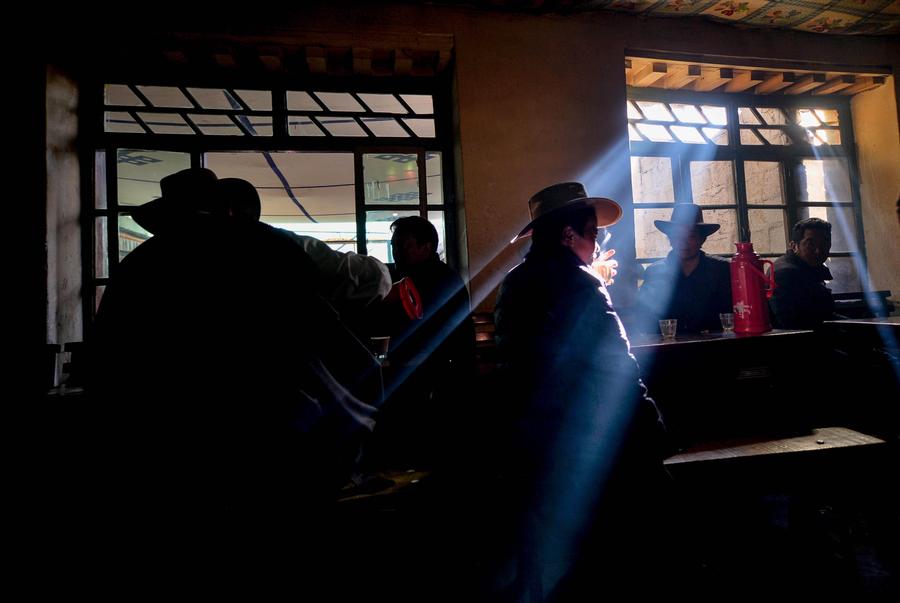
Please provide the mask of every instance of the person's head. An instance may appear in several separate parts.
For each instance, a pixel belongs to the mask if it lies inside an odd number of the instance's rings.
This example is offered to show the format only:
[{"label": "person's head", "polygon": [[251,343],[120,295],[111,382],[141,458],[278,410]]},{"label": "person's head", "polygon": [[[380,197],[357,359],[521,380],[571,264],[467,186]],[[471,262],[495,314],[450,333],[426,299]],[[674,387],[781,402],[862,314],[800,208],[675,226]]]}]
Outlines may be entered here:
[{"label": "person's head", "polygon": [[419,216],[407,216],[395,220],[391,225],[392,234],[391,243],[392,252],[395,263],[400,270],[406,270],[420,265],[437,255],[438,237],[436,228],[426,219]]},{"label": "person's head", "polygon": [[596,214],[592,207],[578,207],[572,209],[560,210],[546,217],[535,224],[531,234],[532,238],[532,250],[539,251],[549,251],[559,248],[567,248],[586,264],[590,263],[594,255],[598,230]]},{"label": "person's head", "polygon": [[229,216],[244,220],[259,221],[261,213],[261,204],[259,195],[255,187],[248,181],[237,178],[225,178],[218,181],[220,199],[225,206]]},{"label": "person's head", "polygon": [[831,235],[832,225],[827,221],[817,218],[808,218],[798,222],[793,226],[789,245],[790,251],[807,264],[814,267],[822,265],[828,259],[831,245]]},{"label": "person's head", "polygon": [[655,220],[654,225],[668,237],[672,249],[682,261],[695,259],[699,254],[702,246],[708,237],[720,228],[720,224],[708,223],[703,222],[702,209],[698,205],[691,203],[675,204],[672,215],[670,220]]},{"label": "person's head", "polygon": [[155,234],[171,229],[186,221],[201,215],[220,215],[224,213],[224,208],[219,200],[217,176],[211,170],[204,168],[190,168],[165,176],[160,181],[161,197],[133,209],[132,218],[142,227],[149,232]]}]

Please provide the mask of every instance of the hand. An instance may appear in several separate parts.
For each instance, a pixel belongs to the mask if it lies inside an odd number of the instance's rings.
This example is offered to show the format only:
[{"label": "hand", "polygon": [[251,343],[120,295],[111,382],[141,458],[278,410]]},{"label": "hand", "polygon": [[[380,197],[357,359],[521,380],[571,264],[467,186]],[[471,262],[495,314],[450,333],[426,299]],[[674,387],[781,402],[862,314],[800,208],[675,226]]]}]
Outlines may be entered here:
[{"label": "hand", "polygon": [[617,271],[618,263],[615,259],[610,259],[615,253],[615,249],[609,249],[600,254],[598,258],[593,261],[591,265],[591,270],[603,280],[604,284],[609,285],[613,284]]}]

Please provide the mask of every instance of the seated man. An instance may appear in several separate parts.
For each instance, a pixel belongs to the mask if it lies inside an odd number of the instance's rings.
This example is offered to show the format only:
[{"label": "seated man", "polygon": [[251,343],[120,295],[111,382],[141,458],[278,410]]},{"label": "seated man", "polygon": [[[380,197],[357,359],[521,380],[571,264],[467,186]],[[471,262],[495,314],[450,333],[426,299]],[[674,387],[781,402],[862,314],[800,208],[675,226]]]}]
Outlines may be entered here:
[{"label": "seated man", "polygon": [[824,282],[833,278],[829,270],[824,264],[829,256],[831,244],[831,223],[817,218],[807,218],[793,225],[788,251],[774,262],[776,286],[773,296],[769,303],[773,318],[774,327],[788,329],[809,329],[817,327],[824,321],[834,318],[834,303],[831,293]]},{"label": "seated man", "polygon": [[707,237],[719,229],[719,224],[703,223],[701,208],[694,204],[679,204],[675,206],[671,221],[657,220],[653,222],[669,239],[672,250],[664,260],[653,264],[646,269],[643,284],[639,291],[639,303],[646,322],[643,330],[653,332],[656,328],[656,319],[677,319],[677,333],[695,333],[721,330],[719,313],[732,312],[732,300],[729,261],[720,258],[706,255],[701,249]]}]

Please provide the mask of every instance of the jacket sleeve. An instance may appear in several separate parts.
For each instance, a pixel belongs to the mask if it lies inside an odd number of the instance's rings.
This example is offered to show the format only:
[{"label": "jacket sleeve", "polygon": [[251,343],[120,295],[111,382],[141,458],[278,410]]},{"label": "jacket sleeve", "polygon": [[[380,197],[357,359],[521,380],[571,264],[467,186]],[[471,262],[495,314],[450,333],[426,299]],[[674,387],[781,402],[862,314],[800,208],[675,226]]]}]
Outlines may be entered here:
[{"label": "jacket sleeve", "polygon": [[388,267],[376,258],[349,252],[345,253],[333,250],[324,242],[312,237],[296,235],[296,239],[316,265],[321,275],[326,290],[322,292],[329,300],[339,306],[343,305],[347,302],[360,302],[367,303],[385,298],[391,287],[391,281]]}]

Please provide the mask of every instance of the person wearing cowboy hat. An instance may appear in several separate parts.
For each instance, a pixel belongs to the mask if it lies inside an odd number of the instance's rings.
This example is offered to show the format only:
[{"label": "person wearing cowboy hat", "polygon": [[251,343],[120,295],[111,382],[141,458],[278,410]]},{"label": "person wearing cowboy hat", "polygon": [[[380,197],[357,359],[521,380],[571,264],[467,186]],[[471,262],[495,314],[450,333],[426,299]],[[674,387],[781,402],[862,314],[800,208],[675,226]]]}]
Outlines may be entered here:
[{"label": "person wearing cowboy hat", "polygon": [[[595,253],[598,231],[619,221],[623,209],[611,199],[588,196],[582,183],[568,182],[548,186],[529,199],[530,221],[514,240],[530,236],[532,245],[524,261],[508,273],[500,288],[495,311],[497,346],[504,399],[516,401],[511,415],[503,415],[509,427],[509,456],[500,462],[509,468],[520,498],[511,501],[523,540],[519,554],[542,561],[547,567],[566,568],[554,578],[538,564],[520,564],[518,582],[531,592],[588,587],[606,582],[598,578],[622,580],[632,569],[623,566],[629,544],[658,536],[655,513],[644,504],[655,500],[666,479],[662,466],[666,448],[665,430],[655,403],[647,395],[621,323],[613,308],[604,281],[590,266]],[[581,534],[604,534],[582,550],[575,545]],[[551,551],[550,543],[563,545]],[[624,491],[632,492],[626,503]]]},{"label": "person wearing cowboy hat", "polygon": [[679,333],[696,333],[721,330],[719,314],[732,312],[732,303],[729,261],[706,254],[700,249],[708,237],[720,228],[720,224],[704,223],[701,208],[695,204],[676,204],[670,220],[654,220],[655,226],[667,236],[672,248],[666,258],[647,267],[638,298],[648,332],[655,332],[657,319],[677,319],[677,329]]}]

